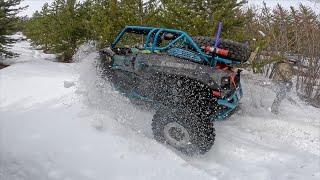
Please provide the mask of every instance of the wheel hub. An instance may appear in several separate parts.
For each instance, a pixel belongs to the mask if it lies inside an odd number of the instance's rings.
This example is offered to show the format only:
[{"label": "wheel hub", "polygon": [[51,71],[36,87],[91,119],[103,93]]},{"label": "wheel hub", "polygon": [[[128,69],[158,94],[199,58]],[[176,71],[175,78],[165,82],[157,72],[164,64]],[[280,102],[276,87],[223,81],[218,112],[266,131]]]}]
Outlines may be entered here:
[{"label": "wheel hub", "polygon": [[168,123],[164,128],[164,135],[165,137],[167,142],[173,146],[178,147],[186,147],[189,143],[190,145],[190,136],[186,128],[176,122],[170,122],[172,123]]}]

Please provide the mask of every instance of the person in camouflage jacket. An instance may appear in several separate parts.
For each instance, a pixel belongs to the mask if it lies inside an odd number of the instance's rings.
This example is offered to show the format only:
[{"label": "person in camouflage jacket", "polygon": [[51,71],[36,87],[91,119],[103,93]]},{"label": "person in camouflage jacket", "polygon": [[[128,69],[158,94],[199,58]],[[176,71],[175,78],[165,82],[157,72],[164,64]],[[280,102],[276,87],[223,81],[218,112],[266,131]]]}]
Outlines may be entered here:
[{"label": "person in camouflage jacket", "polygon": [[277,87],[276,92],[276,98],[275,98],[271,107],[271,112],[275,114],[278,114],[279,112],[279,108],[282,101],[286,98],[288,93],[291,91],[293,83],[292,80],[294,73],[294,67],[293,69],[294,62],[287,60],[286,60],[276,63],[272,73],[272,79],[275,83]]}]

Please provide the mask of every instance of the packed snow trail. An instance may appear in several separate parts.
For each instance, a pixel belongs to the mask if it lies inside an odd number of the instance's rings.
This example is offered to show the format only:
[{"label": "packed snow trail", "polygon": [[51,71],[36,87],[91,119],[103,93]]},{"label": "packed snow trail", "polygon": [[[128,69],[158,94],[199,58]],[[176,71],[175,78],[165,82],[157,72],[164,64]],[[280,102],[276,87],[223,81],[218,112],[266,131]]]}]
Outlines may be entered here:
[{"label": "packed snow trail", "polygon": [[50,179],[80,180],[85,179],[188,179],[239,179],[243,180],[252,179],[262,180],[277,179],[320,179],[320,110],[306,105],[297,100],[299,105],[291,105],[288,101],[283,103],[280,115],[274,116],[268,110],[275,95],[271,89],[257,84],[258,80],[268,85],[269,81],[247,73],[243,76],[244,95],[240,111],[226,121],[215,123],[216,133],[216,139],[215,144],[210,152],[203,156],[190,158],[183,155],[164,145],[158,143],[152,139],[151,124],[153,112],[148,112],[138,109],[119,93],[113,90],[110,84],[98,78],[94,61],[97,54],[91,46],[84,46],[75,57],[79,63],[69,64],[53,63],[54,55],[44,55],[40,50],[34,50],[27,41],[20,41],[14,45],[13,50],[20,52],[22,56],[9,60],[12,65],[0,71],[0,179],[9,180]]}]

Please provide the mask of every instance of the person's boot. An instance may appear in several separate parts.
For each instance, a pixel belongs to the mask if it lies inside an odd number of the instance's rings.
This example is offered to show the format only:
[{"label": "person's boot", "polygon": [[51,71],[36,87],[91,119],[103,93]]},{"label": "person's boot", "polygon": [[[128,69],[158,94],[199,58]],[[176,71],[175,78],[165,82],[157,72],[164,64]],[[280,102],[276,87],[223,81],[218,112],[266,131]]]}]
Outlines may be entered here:
[{"label": "person's boot", "polygon": [[271,112],[276,115],[279,114],[279,106],[278,108],[277,104],[273,103],[270,109],[271,109]]},{"label": "person's boot", "polygon": [[271,112],[276,115],[280,114],[279,113],[279,110],[273,109],[271,107]]}]

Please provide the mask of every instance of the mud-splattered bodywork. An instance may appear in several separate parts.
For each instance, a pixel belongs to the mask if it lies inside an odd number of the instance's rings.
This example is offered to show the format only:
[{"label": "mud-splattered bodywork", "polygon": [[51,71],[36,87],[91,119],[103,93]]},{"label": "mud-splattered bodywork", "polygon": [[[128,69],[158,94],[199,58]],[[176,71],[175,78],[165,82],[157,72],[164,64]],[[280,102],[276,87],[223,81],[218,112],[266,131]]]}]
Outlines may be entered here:
[{"label": "mud-splattered bodywork", "polygon": [[[201,114],[205,114],[214,120],[220,120],[224,119],[236,109],[242,96],[242,91],[240,81],[240,71],[233,71],[231,66],[225,65],[223,69],[216,67],[217,61],[214,66],[205,60],[195,61],[168,53],[168,50],[151,51],[147,48],[123,47],[118,48],[115,43],[112,46],[106,48],[101,51],[102,63],[108,80],[111,81],[115,88],[122,92],[131,99],[136,99],[146,102],[150,102],[157,105],[188,108]],[[119,41],[118,37],[115,41]],[[183,47],[179,47],[184,51]]]}]

